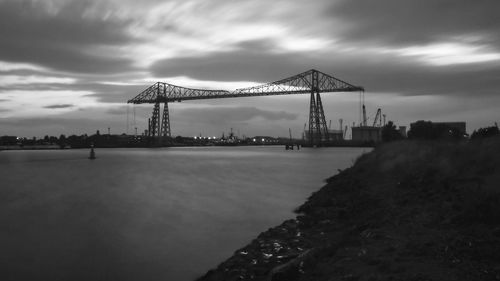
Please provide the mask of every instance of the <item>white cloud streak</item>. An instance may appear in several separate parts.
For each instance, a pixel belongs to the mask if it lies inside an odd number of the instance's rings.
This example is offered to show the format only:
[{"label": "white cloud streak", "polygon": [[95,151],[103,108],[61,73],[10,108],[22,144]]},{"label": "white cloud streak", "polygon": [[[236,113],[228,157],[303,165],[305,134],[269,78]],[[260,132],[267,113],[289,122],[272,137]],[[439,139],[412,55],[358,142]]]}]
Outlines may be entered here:
[{"label": "white cloud streak", "polygon": [[421,46],[412,46],[394,50],[392,51],[398,55],[405,56],[416,57],[417,59],[435,66],[444,66],[466,64],[483,63],[499,61],[500,59],[500,51],[490,50],[485,46],[477,45],[454,43],[437,43]]},{"label": "white cloud streak", "polygon": [[44,68],[33,64],[23,63],[14,63],[2,61],[0,61],[0,71],[6,71],[21,70],[25,70],[42,71],[47,70]]},{"label": "white cloud streak", "polygon": [[18,75],[2,75],[0,78],[0,84],[4,86],[30,84],[38,83],[43,84],[57,83],[66,84],[71,84],[76,82],[76,79],[67,77],[54,77],[35,75],[24,75],[26,76]]}]

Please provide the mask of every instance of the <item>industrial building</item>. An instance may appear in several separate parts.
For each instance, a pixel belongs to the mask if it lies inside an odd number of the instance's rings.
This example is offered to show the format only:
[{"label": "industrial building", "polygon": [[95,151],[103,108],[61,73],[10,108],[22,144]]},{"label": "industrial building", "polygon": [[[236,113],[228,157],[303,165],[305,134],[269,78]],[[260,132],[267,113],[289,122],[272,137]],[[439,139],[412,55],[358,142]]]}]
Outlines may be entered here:
[{"label": "industrial building", "polygon": [[466,122],[432,122],[433,124],[447,126],[448,128],[452,128],[458,130],[460,133],[465,135],[466,133]]},{"label": "industrial building", "polygon": [[344,140],[344,132],[341,130],[333,130],[329,129],[328,132],[329,140],[332,141],[340,141]]},{"label": "industrial building", "polygon": [[414,131],[420,130],[426,130],[427,132],[426,134],[434,135],[438,134],[442,136],[450,133],[453,131],[463,136],[467,135],[466,130],[466,122],[436,122],[419,120],[419,121],[410,124],[410,130],[414,135]]},{"label": "industrial building", "polygon": [[[336,130],[328,129],[328,141],[340,141],[344,140],[344,131],[340,130]],[[309,135],[310,137],[309,130],[305,130],[307,131],[304,131],[304,137],[306,141],[309,141]],[[324,138],[323,141],[325,141]]]},{"label": "industrial building", "polygon": [[382,128],[380,127],[362,126],[358,126],[360,127],[352,127],[352,141],[369,142],[380,142],[382,139]]},{"label": "industrial building", "polygon": [[353,127],[351,127],[352,133],[352,140],[358,142],[374,142],[374,143],[382,141],[382,117],[384,120],[384,126],[385,124],[385,115],[383,115],[380,108],[378,109],[374,118],[373,119],[373,125],[368,127],[367,123],[368,119],[366,113],[365,105],[363,103],[362,110],[363,117],[362,122],[359,127],[355,127],[353,122]]}]

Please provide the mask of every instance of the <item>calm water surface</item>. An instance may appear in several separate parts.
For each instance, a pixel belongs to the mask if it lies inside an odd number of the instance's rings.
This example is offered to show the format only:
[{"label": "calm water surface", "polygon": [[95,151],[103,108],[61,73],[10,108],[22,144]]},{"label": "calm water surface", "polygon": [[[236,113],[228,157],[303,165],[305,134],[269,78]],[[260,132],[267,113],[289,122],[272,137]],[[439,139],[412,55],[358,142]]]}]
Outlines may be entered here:
[{"label": "calm water surface", "polygon": [[308,196],[322,186],[325,179],[343,168],[351,166],[355,158],[369,149],[359,148],[330,148],[287,151],[280,147],[215,147],[148,149],[96,149],[98,160],[87,160],[89,150],[21,151],[0,151],[0,280],[193,280],[228,257],[237,249],[251,241],[257,234],[294,216],[293,209],[303,203]]}]

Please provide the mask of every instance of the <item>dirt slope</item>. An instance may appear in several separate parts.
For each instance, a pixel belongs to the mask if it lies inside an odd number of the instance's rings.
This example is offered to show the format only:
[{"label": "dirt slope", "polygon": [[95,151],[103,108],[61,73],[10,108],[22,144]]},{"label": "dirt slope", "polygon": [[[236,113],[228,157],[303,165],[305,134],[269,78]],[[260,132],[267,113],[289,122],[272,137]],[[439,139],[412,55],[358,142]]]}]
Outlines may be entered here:
[{"label": "dirt slope", "polygon": [[328,183],[297,209],[298,217],[262,233],[248,245],[236,251],[233,256],[198,280],[215,280],[369,280],[500,280],[500,138],[493,138],[484,141],[470,143],[402,142],[386,144],[359,158],[354,166],[327,180]]}]

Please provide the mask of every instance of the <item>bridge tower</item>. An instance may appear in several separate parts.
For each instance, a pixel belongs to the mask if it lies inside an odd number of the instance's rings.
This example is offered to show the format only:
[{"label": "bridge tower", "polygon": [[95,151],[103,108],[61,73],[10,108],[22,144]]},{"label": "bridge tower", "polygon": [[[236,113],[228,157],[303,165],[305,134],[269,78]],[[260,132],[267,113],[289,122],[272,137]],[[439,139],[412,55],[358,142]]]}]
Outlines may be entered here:
[{"label": "bridge tower", "polygon": [[328,128],[327,126],[320,94],[319,79],[318,80],[319,72],[315,70],[311,70],[311,85],[310,102],[309,125],[308,138],[311,145],[321,146],[321,144],[329,140]]},{"label": "bridge tower", "polygon": [[170,124],[168,102],[164,100],[163,109],[163,114],[160,116],[162,96],[163,98],[166,94],[165,93],[166,89],[163,86],[163,96],[160,91],[161,91],[160,87],[157,88],[158,94],[156,100],[155,100],[152,114],[152,118],[149,119],[148,128],[148,136],[153,137],[171,137]]},{"label": "bridge tower", "polygon": [[171,137],[170,125],[169,112],[168,106],[168,102],[166,102],[165,101],[164,106],[162,121],[161,131],[160,135],[163,137]]},{"label": "bridge tower", "polygon": [[158,102],[157,101],[154,105],[153,109],[152,118],[150,119],[149,132],[149,136],[151,136],[153,137],[158,135],[159,127],[161,121],[160,118],[160,103]]}]

